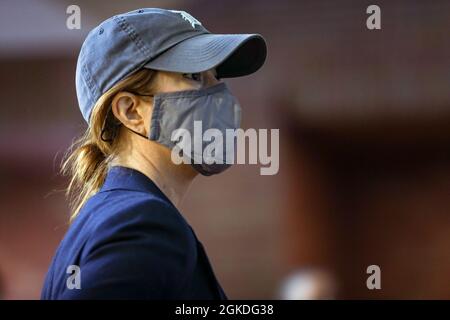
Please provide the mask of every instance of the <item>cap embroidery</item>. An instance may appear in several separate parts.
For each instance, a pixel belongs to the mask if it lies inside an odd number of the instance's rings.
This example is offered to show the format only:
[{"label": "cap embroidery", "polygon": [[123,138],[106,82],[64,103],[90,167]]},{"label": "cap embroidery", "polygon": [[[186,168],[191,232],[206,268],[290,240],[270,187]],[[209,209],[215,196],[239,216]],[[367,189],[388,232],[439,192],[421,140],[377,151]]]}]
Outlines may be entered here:
[{"label": "cap embroidery", "polygon": [[195,25],[199,25],[200,26],[202,25],[201,22],[196,19],[188,13],[184,11],[172,10],[170,10],[171,12],[178,13],[180,14],[182,18],[190,23],[193,29],[194,28],[195,30]]}]

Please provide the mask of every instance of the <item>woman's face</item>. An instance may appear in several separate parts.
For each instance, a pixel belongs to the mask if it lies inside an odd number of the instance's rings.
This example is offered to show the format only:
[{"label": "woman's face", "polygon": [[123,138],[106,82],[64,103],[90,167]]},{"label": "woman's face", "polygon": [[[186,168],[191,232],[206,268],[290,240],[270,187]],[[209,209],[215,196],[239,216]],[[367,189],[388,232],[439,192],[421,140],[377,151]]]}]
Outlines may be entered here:
[{"label": "woman's face", "polygon": [[[149,99],[149,97],[136,95],[125,91],[119,93],[113,98],[112,105],[112,110],[116,118],[121,121],[123,125],[136,132],[144,136],[148,137],[151,123],[153,108],[153,99]],[[197,90],[218,84],[221,81],[217,79],[215,70],[212,69],[201,73],[187,74],[161,71],[157,71],[153,78],[152,89],[153,94],[192,90]],[[143,153],[150,154],[158,151],[160,158],[167,158],[170,162],[170,150],[166,147],[160,146],[155,142],[148,140],[145,141],[126,130],[121,130],[119,146],[120,144],[122,150],[121,157],[132,157],[132,149],[141,150]],[[194,172],[190,165],[188,169]]]},{"label": "woman's face", "polygon": [[[198,73],[178,73],[162,71],[157,72],[154,77],[154,85],[153,90],[154,94],[191,90],[197,90],[218,84],[221,81],[217,79],[215,69],[211,69],[204,72]],[[147,109],[144,118],[145,128],[150,128],[151,117],[153,109],[153,103],[147,103],[146,105]]]},{"label": "woman's face", "polygon": [[[112,101],[112,110],[116,118],[120,120],[125,126],[146,136],[149,134],[147,128],[150,128],[151,117],[153,109],[153,102],[146,97],[134,95],[127,92],[119,92]],[[220,82],[216,77],[216,72],[214,68],[200,73],[178,73],[162,71],[157,71],[153,79],[152,90],[154,94],[191,90],[197,90],[217,84]]]}]

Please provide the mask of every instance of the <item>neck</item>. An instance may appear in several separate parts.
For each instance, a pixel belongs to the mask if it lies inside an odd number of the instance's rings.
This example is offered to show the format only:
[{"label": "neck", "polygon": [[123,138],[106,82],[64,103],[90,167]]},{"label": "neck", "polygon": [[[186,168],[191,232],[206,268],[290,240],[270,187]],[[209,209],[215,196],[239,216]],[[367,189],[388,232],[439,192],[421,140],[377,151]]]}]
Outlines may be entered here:
[{"label": "neck", "polygon": [[[141,172],[151,179],[176,207],[179,209],[183,199],[197,173],[190,165],[186,164],[176,165],[171,160],[171,153],[169,149],[152,141],[151,145],[141,146],[144,148],[130,148],[119,153],[112,162],[112,165],[117,165],[131,168]],[[149,143],[148,140],[143,143]]]}]

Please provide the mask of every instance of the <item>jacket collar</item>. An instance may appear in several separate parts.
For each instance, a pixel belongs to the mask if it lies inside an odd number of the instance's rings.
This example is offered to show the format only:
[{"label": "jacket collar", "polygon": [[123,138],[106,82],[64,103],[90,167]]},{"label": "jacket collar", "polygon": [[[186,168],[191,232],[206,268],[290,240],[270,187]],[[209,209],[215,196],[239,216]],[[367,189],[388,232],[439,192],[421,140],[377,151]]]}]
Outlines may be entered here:
[{"label": "jacket collar", "polygon": [[122,190],[127,190],[143,192],[150,193],[158,196],[163,198],[167,201],[172,204],[170,200],[166,196],[151,179],[139,171],[131,168],[120,166],[114,166],[109,168],[107,175],[103,184],[99,192],[103,192],[108,191],[121,189]]}]

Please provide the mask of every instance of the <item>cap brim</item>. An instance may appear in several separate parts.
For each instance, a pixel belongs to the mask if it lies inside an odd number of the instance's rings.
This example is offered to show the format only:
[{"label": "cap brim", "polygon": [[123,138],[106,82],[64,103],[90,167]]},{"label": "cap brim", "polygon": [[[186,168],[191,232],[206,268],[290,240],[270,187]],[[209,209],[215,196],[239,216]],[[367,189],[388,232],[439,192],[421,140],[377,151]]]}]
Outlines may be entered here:
[{"label": "cap brim", "polygon": [[202,72],[216,67],[217,77],[224,78],[244,76],[252,73],[256,71],[263,65],[266,58],[266,46],[264,38],[257,34],[203,34],[185,40],[168,49],[145,65],[144,68],[183,73],[193,73]]}]

